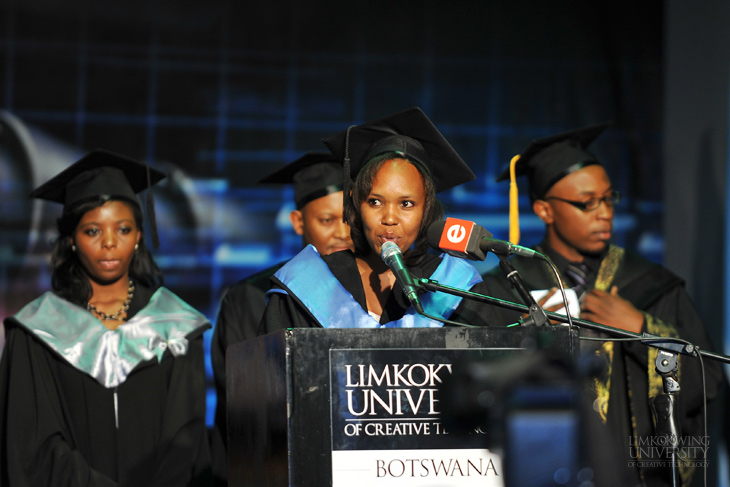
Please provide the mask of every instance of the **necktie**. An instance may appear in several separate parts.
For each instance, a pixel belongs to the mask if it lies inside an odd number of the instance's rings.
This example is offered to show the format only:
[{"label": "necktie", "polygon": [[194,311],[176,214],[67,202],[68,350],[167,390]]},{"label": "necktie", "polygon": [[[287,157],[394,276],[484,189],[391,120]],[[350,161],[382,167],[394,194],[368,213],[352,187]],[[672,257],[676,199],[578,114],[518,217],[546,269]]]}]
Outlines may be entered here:
[{"label": "necktie", "polygon": [[564,273],[572,280],[574,284],[573,288],[578,296],[580,298],[584,292],[588,290],[588,279],[589,269],[584,263],[569,263]]}]

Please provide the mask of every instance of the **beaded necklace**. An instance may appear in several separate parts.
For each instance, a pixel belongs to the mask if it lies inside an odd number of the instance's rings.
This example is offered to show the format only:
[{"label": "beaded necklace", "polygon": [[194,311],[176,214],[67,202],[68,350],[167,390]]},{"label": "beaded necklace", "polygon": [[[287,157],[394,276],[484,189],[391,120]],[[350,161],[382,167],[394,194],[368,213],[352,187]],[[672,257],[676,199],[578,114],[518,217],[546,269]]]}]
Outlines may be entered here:
[{"label": "beaded necklace", "polygon": [[133,297],[135,288],[132,280],[130,278],[129,283],[127,298],[120,309],[116,313],[109,315],[97,309],[94,305],[89,302],[86,303],[86,309],[97,316],[101,321],[112,321],[121,319],[121,320],[126,321],[126,315],[122,318],[122,315],[126,313]]}]

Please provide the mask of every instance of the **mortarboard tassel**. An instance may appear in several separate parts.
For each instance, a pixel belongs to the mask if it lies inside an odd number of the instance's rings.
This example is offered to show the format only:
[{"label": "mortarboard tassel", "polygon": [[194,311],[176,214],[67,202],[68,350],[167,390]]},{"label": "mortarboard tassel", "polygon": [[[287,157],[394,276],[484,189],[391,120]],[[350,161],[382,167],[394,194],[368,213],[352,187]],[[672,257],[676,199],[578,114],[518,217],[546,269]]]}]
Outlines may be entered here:
[{"label": "mortarboard tassel", "polygon": [[350,172],[351,174],[351,163],[349,154],[350,138],[350,131],[357,125],[350,125],[346,131],[345,144],[345,150],[343,162],[343,222],[350,224],[349,223],[349,218],[352,206],[351,201],[352,182]]},{"label": "mortarboard tassel", "polygon": [[509,198],[510,202],[509,211],[509,240],[512,244],[517,245],[520,239],[519,216],[518,188],[516,180],[516,164],[520,157],[520,155],[516,155],[511,159],[509,168],[510,176],[510,181]]}]

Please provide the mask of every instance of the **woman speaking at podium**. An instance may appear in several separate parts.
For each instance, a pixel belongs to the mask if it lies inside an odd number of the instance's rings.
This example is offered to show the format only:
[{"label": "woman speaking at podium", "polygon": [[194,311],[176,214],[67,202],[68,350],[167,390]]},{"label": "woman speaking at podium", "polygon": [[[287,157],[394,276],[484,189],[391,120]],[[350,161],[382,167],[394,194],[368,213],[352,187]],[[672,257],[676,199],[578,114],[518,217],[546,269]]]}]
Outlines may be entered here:
[{"label": "woman speaking at podium", "polygon": [[[493,323],[494,307],[443,293],[415,293],[408,298],[396,283],[396,277],[381,257],[381,247],[396,245],[392,250],[401,254],[408,273],[415,278],[432,278],[443,284],[488,295],[477,270],[468,261],[448,256],[438,256],[428,253],[427,230],[432,223],[443,218],[443,208],[435,194],[475,179],[474,174],[439,131],[419,108],[411,108],[378,120],[359,125],[327,137],[323,141],[343,164],[344,192],[344,217],[350,226],[355,251],[342,251],[321,257],[311,245],[306,248],[274,275],[268,303],[258,334],[266,334],[280,329],[302,327],[347,328],[412,327],[441,327],[444,319],[477,327]],[[413,305],[422,307],[433,319],[421,315]]]}]

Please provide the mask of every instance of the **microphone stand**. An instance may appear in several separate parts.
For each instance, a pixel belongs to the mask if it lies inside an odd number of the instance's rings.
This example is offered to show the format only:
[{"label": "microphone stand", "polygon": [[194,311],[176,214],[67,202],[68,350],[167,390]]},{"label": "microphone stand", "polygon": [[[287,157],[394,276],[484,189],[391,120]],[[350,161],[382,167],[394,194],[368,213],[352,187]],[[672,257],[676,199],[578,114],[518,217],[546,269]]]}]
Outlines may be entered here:
[{"label": "microphone stand", "polygon": [[[572,323],[580,327],[604,333],[613,338],[632,339],[659,350],[655,364],[658,374],[662,376],[664,393],[654,397],[650,404],[655,418],[657,435],[664,437],[670,450],[669,457],[672,463],[672,482],[675,487],[680,485],[677,462],[679,429],[675,416],[676,404],[676,393],[680,390],[677,372],[677,354],[692,356],[700,356],[730,364],[730,357],[725,355],[703,350],[684,340],[668,337],[663,337],[645,333],[640,334],[576,318],[570,319],[565,315],[543,311],[551,320],[567,324]],[[495,305],[509,310],[531,313],[531,307],[500,299],[440,284],[434,280],[422,278],[417,280],[418,284],[429,291],[438,291]]]},{"label": "microphone stand", "polygon": [[677,394],[680,390],[677,371],[678,367],[677,354],[659,349],[655,363],[655,367],[663,382],[663,393],[651,398],[650,402],[651,410],[655,420],[655,430],[657,435],[663,439],[663,445],[666,449],[666,459],[670,461],[672,485],[676,486],[680,485],[678,456],[680,429],[675,416],[677,404]]},{"label": "microphone stand", "polygon": [[529,318],[523,321],[523,325],[530,325],[541,326],[550,324],[544,309],[540,307],[532,295],[527,289],[524,284],[521,277],[516,269],[511,264],[506,255],[502,254],[498,254],[500,261],[499,266],[505,274],[507,278],[520,295],[525,303],[529,306]]}]

